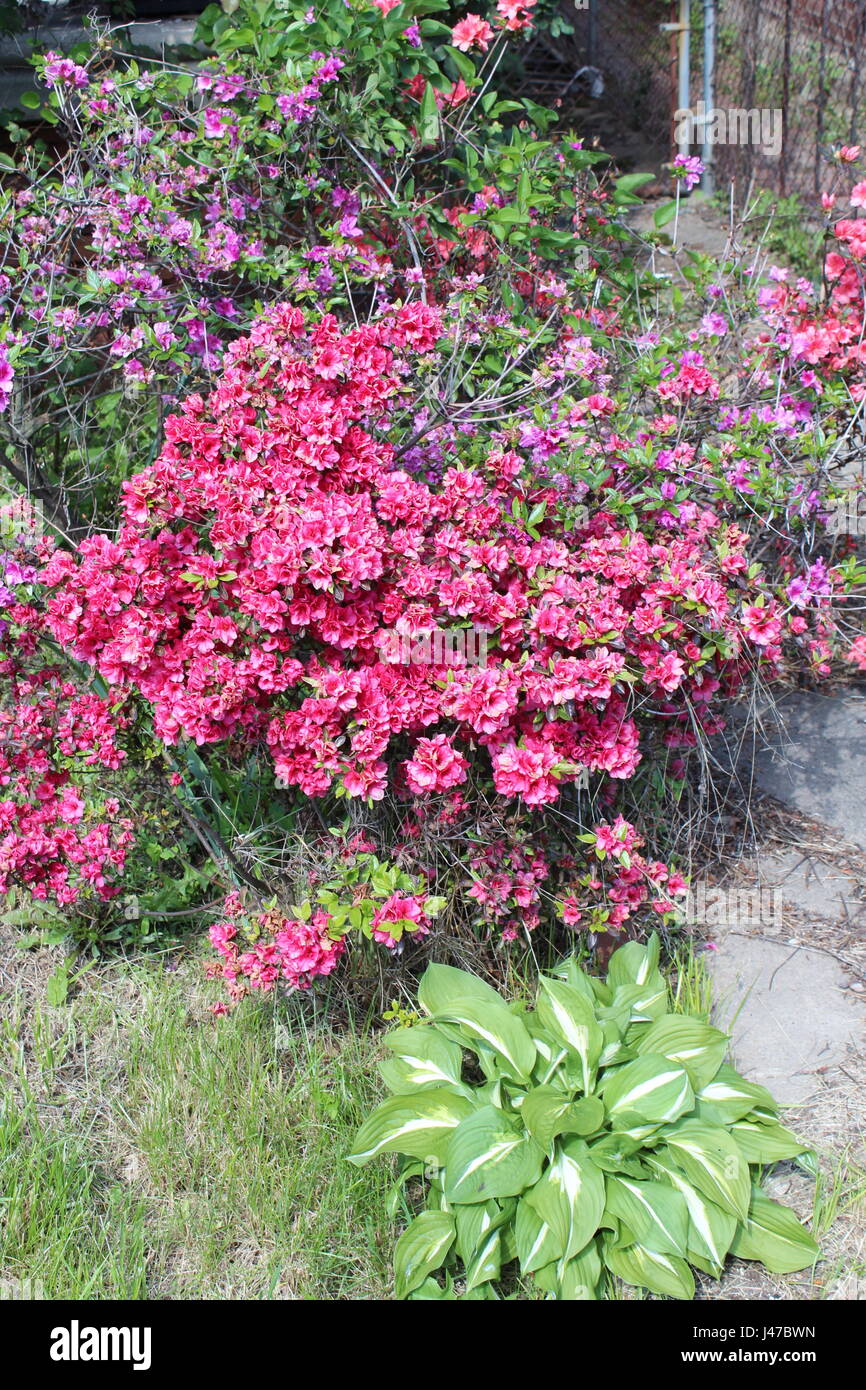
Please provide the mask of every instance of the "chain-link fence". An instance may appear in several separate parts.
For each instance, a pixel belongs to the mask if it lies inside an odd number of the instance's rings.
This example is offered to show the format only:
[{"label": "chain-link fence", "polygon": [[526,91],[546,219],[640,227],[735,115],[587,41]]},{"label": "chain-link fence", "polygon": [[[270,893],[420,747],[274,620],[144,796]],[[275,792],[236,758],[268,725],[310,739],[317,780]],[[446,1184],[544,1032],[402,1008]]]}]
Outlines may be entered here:
[{"label": "chain-link fence", "polygon": [[[741,199],[751,187],[764,187],[777,194],[797,193],[810,199],[826,185],[828,159],[840,144],[866,143],[866,0],[716,0],[712,7],[699,0],[688,5],[690,56],[689,108],[707,116],[710,125],[693,124],[691,150],[698,154],[707,128],[712,138],[712,157],[718,186],[734,180]],[[564,116],[617,155],[646,168],[670,158],[677,132],[679,37],[677,27],[684,11],[678,0],[539,0],[540,29],[528,45],[519,82],[520,93],[561,109]],[[715,63],[712,103],[701,109],[704,98],[704,27],[709,9],[715,20]]]},{"label": "chain-link fence", "polygon": [[[781,194],[798,193],[811,198],[825,186],[828,159],[839,144],[856,144],[866,135],[866,0],[718,0],[715,106],[723,110],[759,114],[737,124],[749,133],[745,140],[731,140],[728,120],[728,140],[713,147],[719,181],[735,179],[743,191],[753,182]],[[693,100],[699,88],[701,69],[700,20],[697,13],[698,38]],[[765,143],[756,137],[761,123],[771,138]]]}]

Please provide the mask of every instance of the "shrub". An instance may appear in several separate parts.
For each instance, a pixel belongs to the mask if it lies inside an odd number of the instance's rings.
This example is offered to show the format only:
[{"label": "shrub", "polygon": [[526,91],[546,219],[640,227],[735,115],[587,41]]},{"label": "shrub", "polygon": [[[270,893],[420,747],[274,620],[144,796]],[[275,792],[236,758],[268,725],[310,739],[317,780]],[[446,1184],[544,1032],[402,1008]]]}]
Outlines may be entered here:
[{"label": "shrub", "polygon": [[746,1081],[724,1062],[727,1037],[701,1020],[668,1011],[666,986],[658,968],[658,938],[645,947],[631,942],[612,955],[606,981],[587,975],[571,960],[553,977],[541,977],[535,1008],[508,1004],[488,984],[443,964],[428,966],[417,996],[427,1020],[385,1035],[392,1055],[380,1068],[392,1096],[373,1111],[356,1137],[350,1161],[360,1165],[385,1152],[403,1155],[400,1183],[422,1181],[425,1205],[396,1242],[396,1297],[419,1299],[496,1298],[507,1285],[512,1263],[550,1297],[569,1300],[602,1298],[610,1276],[663,1297],[689,1299],[695,1292],[689,1265],[718,1278],[728,1255],[761,1261],[773,1272],[799,1271],[818,1259],[818,1246],[789,1210],[767,1198],[758,1183],[762,1168],[781,1159],[803,1157],[803,1145],[778,1122],[778,1108],[765,1088]]}]

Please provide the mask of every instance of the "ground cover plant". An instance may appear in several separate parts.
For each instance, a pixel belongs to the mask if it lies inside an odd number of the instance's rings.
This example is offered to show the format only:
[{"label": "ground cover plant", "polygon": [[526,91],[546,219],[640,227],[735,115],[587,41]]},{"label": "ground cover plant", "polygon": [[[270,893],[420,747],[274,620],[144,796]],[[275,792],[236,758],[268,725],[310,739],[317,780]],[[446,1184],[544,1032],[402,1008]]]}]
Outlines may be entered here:
[{"label": "ground cover plant", "polygon": [[[396,1295],[418,1299],[493,1298],[512,1263],[552,1297],[573,1301],[599,1299],[611,1275],[663,1297],[690,1299],[695,1295],[690,1265],[719,1278],[729,1252],[783,1273],[813,1265],[820,1249],[792,1213],[766,1196],[758,1179],[765,1164],[804,1156],[802,1143],[778,1122],[778,1107],[766,1090],[745,1080],[724,1062],[727,1036],[695,1017],[668,1012],[667,987],[658,966],[658,936],[646,948],[632,942],[613,953],[606,981],[587,975],[571,959],[555,977],[540,977],[535,1009],[510,1008],[492,987],[463,971],[432,963],[419,984],[418,1002],[427,1019],[385,1036],[393,1056],[380,1069],[392,1096],[377,1107],[356,1136],[350,1160],[360,1165],[385,1152],[405,1155],[401,1180],[421,1178],[426,1186],[424,1209],[406,1227],[395,1247]],[[478,1079],[463,1071],[467,1051]]]}]

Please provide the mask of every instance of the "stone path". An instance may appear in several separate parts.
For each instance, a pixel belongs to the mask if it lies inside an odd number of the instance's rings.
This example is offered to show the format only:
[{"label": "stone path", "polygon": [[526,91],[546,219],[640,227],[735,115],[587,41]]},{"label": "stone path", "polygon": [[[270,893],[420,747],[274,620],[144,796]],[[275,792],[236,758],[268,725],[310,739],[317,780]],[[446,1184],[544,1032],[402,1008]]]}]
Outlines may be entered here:
[{"label": "stone path", "polygon": [[[714,1298],[866,1298],[866,1214],[862,1202],[848,1202],[857,1187],[866,1193],[866,744],[866,700],[855,693],[832,695],[798,692],[778,701],[771,726],[765,718],[761,743],[754,755],[740,754],[740,776],[755,789],[752,819],[760,845],[752,856],[728,865],[724,875],[697,898],[696,927],[707,943],[706,960],[713,983],[716,1022],[730,1033],[733,1062],[750,1078],[766,1085],[789,1110],[783,1118],[821,1155],[824,1188],[831,1184],[849,1193],[819,1236],[826,1257],[813,1280],[810,1271],[786,1278],[767,1275],[758,1268],[735,1261],[719,1287],[708,1282],[703,1296]],[[792,1165],[781,1165],[769,1180],[770,1191],[810,1222],[814,1217],[815,1182]]]}]

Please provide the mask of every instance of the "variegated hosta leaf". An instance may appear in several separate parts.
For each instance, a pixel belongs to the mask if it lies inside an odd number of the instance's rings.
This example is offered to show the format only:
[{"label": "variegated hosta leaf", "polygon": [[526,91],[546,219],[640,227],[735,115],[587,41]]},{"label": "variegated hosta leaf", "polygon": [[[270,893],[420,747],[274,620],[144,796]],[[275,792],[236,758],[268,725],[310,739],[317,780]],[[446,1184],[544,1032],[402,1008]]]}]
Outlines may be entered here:
[{"label": "variegated hosta leaf", "polygon": [[691,1263],[714,1277],[719,1278],[738,1225],[737,1218],[708,1199],[691,1184],[668,1156],[652,1154],[649,1159],[652,1165],[685,1199],[689,1216],[687,1255]]},{"label": "variegated hosta leaf", "polygon": [[541,977],[537,1002],[537,1013],[545,1028],[579,1058],[581,1067],[581,1084],[585,1093],[589,1093],[594,1085],[595,1071],[604,1043],[603,1033],[596,1019],[593,1004],[584,994],[562,981]]},{"label": "variegated hosta leaf", "polygon": [[[456,994],[434,1014],[436,1022],[459,1023],[468,1048],[480,1043],[496,1056],[496,1064],[503,1073],[519,1081],[528,1081],[535,1062],[535,1045],[522,1019],[518,1018],[496,994],[495,1002]],[[435,967],[430,965],[424,979]]]},{"label": "variegated hosta leaf", "polygon": [[467,1292],[486,1282],[498,1278],[502,1265],[508,1257],[508,1245],[502,1243],[506,1228],[514,1221],[517,1203],[511,1199],[502,1205],[492,1200],[481,1204],[458,1206],[455,1212],[457,1231],[456,1249],[464,1267]]},{"label": "variegated hosta leaf", "polygon": [[662,1055],[680,1063],[686,1070],[693,1087],[697,1091],[711,1082],[721,1066],[728,1044],[728,1036],[719,1030],[697,1020],[679,1015],[667,1014],[653,1022],[637,1043],[638,1055],[653,1053]]},{"label": "variegated hosta leaf", "polygon": [[519,1194],[537,1181],[541,1171],[543,1152],[533,1139],[518,1130],[507,1115],[491,1106],[484,1106],[473,1113],[456,1128],[448,1146],[445,1163],[445,1194],[450,1203],[475,1203]]},{"label": "variegated hosta leaf", "polygon": [[608,967],[607,978],[608,986],[615,990],[618,986],[626,984],[644,985],[659,966],[660,944],[658,936],[654,932],[646,946],[633,941],[625,944],[612,954]]},{"label": "variegated hosta leaf", "polygon": [[605,1209],[628,1226],[640,1244],[655,1252],[685,1256],[687,1247],[688,1227],[688,1212],[684,1196],[665,1183],[654,1181],[638,1181],[628,1177],[610,1175],[606,1181],[607,1196]]},{"label": "variegated hosta leaf", "polygon": [[592,1162],[585,1144],[577,1139],[557,1148],[554,1157],[543,1176],[526,1198],[539,1217],[552,1229],[566,1259],[578,1254],[597,1231],[604,1209],[605,1199],[604,1179],[600,1169]]},{"label": "variegated hosta leaf", "polygon": [[602,989],[606,991],[606,987],[594,977],[588,976],[572,955],[553,972],[555,978],[562,980],[583,995],[591,1005],[595,1006],[597,1000],[596,985],[601,985]]},{"label": "variegated hosta leaf", "polygon": [[431,1272],[441,1266],[454,1241],[456,1230],[454,1218],[448,1213],[425,1211],[413,1220],[397,1241],[394,1254],[394,1261],[396,1281],[395,1291],[397,1299],[404,1299],[407,1295],[420,1286]]},{"label": "variegated hosta leaf", "polygon": [[593,1162],[605,1172],[616,1174],[625,1173],[640,1180],[650,1175],[637,1156],[641,1149],[641,1141],[630,1138],[621,1133],[606,1135],[590,1143],[589,1150]]},{"label": "variegated hosta leaf", "polygon": [[522,1123],[545,1152],[549,1151],[553,1140],[562,1130],[562,1121],[572,1105],[569,1095],[549,1085],[542,1085],[534,1088],[526,1094],[519,1111]]},{"label": "variegated hosta leaf", "polygon": [[396,1056],[381,1063],[379,1068],[387,1086],[394,1094],[408,1094],[417,1089],[441,1086],[468,1095],[470,1090],[463,1085],[461,1078],[462,1066],[462,1052],[460,1047],[440,1034],[434,1027],[414,1026],[397,1030],[385,1036],[384,1043]]},{"label": "variegated hosta leaf", "polygon": [[560,1264],[558,1268],[559,1298],[564,1301],[596,1301],[599,1296],[599,1287],[602,1275],[602,1261],[598,1249],[598,1242],[594,1239],[575,1257]]},{"label": "variegated hosta leaf", "polygon": [[763,1106],[773,1114],[777,1113],[777,1108],[770,1094],[764,1087],[746,1080],[727,1064],[722,1064],[713,1080],[700,1090],[696,1098],[696,1117],[714,1124],[729,1125],[749,1115],[755,1106]]},{"label": "variegated hosta leaf", "polygon": [[652,1021],[666,1013],[668,1005],[667,987],[663,975],[658,970],[651,972],[649,979],[641,984],[624,983],[616,988],[613,995],[613,1008],[628,1008],[628,1025],[633,1026]]},{"label": "variegated hosta leaf", "polygon": [[364,1124],[356,1136],[352,1153],[346,1157],[359,1167],[381,1152],[396,1152],[425,1160],[443,1162],[452,1134],[462,1120],[473,1111],[473,1106],[464,1098],[444,1089],[422,1091],[413,1096],[393,1096],[377,1107]]},{"label": "variegated hosta leaf", "polygon": [[643,1120],[653,1124],[670,1123],[692,1108],[694,1095],[687,1073],[683,1067],[659,1055],[646,1054],[607,1075],[601,1088],[605,1105],[614,1129],[624,1129]]},{"label": "variegated hosta leaf", "polygon": [[603,1103],[597,1097],[587,1097],[572,1103],[568,1096],[550,1086],[539,1086],[530,1091],[525,1098],[519,1112],[523,1123],[545,1152],[549,1152],[554,1138],[563,1132],[584,1136],[593,1134],[603,1126],[605,1114]]},{"label": "variegated hosta leaf", "polygon": [[706,1125],[688,1118],[666,1131],[664,1137],[674,1161],[698,1190],[725,1210],[743,1220],[748,1212],[751,1190],[751,1178],[748,1163],[732,1137],[723,1129]]},{"label": "variegated hosta leaf", "polygon": [[744,1156],[749,1163],[766,1164],[797,1157],[806,1152],[806,1147],[790,1130],[779,1124],[771,1125],[751,1123],[747,1121],[741,1121],[731,1125],[730,1132]]},{"label": "variegated hosta leaf", "polygon": [[674,1255],[650,1251],[637,1244],[621,1250],[612,1243],[605,1246],[604,1259],[608,1269],[626,1283],[639,1287],[644,1287],[660,1296],[688,1300],[694,1298],[694,1280],[688,1265],[684,1260]]},{"label": "variegated hosta leaf", "polygon": [[811,1235],[800,1223],[789,1209],[769,1199],[759,1188],[754,1188],[748,1216],[738,1229],[731,1246],[731,1253],[739,1258],[761,1261],[772,1273],[792,1273],[810,1266],[820,1255],[820,1249]]},{"label": "variegated hosta leaf", "polygon": [[432,1016],[443,1013],[454,998],[459,997],[463,999],[505,1007],[501,997],[494,988],[474,975],[444,964],[431,964],[427,968],[420,982],[418,990],[418,1001],[424,1012]]},{"label": "variegated hosta leaf", "polygon": [[517,1257],[524,1274],[532,1273],[561,1258],[564,1250],[564,1244],[524,1197],[518,1202],[515,1226],[515,1234],[517,1249]]},{"label": "variegated hosta leaf", "polygon": [[475,1252],[484,1234],[495,1228],[497,1219],[500,1215],[500,1209],[497,1203],[492,1200],[472,1205],[458,1206],[454,1212],[457,1233],[456,1250],[465,1267]]}]

